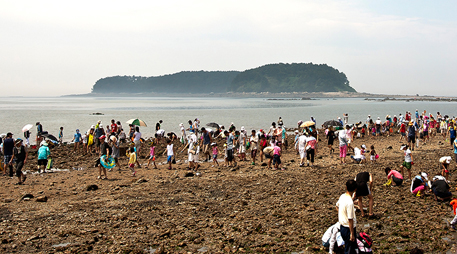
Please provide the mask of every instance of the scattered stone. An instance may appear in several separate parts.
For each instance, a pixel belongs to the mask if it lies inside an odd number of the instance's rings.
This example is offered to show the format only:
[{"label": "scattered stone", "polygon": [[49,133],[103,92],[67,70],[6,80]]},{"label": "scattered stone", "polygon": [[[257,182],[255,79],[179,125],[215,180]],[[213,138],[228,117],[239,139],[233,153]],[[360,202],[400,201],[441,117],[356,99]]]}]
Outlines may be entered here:
[{"label": "scattered stone", "polygon": [[37,197],[36,202],[47,202],[48,199],[47,196],[39,196],[41,197]]},{"label": "scattered stone", "polygon": [[97,185],[93,184],[94,185],[89,185],[86,187],[86,191],[94,191],[98,189],[99,187]]},{"label": "scattered stone", "polygon": [[185,177],[193,177],[194,175],[194,173],[190,171],[188,172],[186,172],[184,176]]},{"label": "scattered stone", "polygon": [[29,200],[35,197],[31,194],[26,194],[22,196],[21,199],[22,200]]}]

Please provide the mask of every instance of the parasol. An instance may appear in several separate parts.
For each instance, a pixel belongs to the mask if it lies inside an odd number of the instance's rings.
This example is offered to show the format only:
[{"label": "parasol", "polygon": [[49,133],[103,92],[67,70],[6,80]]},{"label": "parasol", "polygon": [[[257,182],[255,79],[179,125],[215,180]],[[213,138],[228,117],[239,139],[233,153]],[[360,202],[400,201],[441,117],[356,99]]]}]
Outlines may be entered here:
[{"label": "parasol", "polygon": [[329,120],[323,123],[324,128],[325,127],[332,126],[340,126],[341,128],[342,124],[338,121],[334,120]]},{"label": "parasol", "polygon": [[215,128],[219,129],[220,127],[218,126],[220,125],[214,122],[209,122],[211,123],[207,123],[206,126]]},{"label": "parasol", "polygon": [[131,119],[126,122],[126,123],[138,126],[142,126],[147,127],[146,123],[142,120],[137,118],[135,119]]},{"label": "parasol", "polygon": [[301,128],[308,127],[315,125],[316,124],[312,121],[307,121],[303,123],[300,125]]},{"label": "parasol", "polygon": [[33,126],[32,124],[28,124],[26,125],[22,128],[22,132],[25,132],[30,130]]},{"label": "parasol", "polygon": [[54,136],[52,134],[44,133],[46,134],[41,134],[41,136],[49,139],[54,141],[58,141],[58,139]]}]

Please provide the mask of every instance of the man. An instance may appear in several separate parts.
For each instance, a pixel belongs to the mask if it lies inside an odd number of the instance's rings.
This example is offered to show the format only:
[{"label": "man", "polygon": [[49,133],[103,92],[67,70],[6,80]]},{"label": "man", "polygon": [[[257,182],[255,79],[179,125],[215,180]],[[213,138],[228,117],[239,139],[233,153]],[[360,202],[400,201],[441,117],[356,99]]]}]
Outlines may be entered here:
[{"label": "man", "polygon": [[357,174],[355,179],[357,186],[357,190],[355,196],[355,197],[359,199],[357,203],[361,212],[362,217],[366,217],[363,209],[363,202],[362,197],[367,196],[369,199],[369,216],[373,216],[373,197],[372,192],[373,182],[372,175],[368,172],[362,172]]},{"label": "man", "polygon": [[41,172],[42,169],[44,174],[46,167],[48,163],[48,159],[50,155],[50,151],[48,147],[48,143],[45,141],[43,141],[39,144],[41,145],[37,152],[38,166],[38,173],[42,173]]},{"label": "man", "polygon": [[[98,138],[100,143],[100,157],[104,155],[105,155],[108,157],[111,153],[111,148],[105,141],[106,136],[104,135],[103,135]],[[99,168],[99,174],[98,179],[102,179],[102,171],[104,176],[103,180],[104,179],[108,179],[107,176],[106,168],[102,166],[100,162],[101,158],[99,158],[96,163],[96,167],[97,165]]]},{"label": "man", "polygon": [[356,249],[356,217],[355,213],[354,204],[352,198],[353,193],[357,190],[357,183],[353,180],[348,180],[346,183],[346,193],[342,194],[336,204],[336,207],[338,211],[338,221],[340,224],[340,232],[345,244],[344,254],[350,254],[355,253]]},{"label": "man", "polygon": [[3,169],[5,171],[3,172],[5,176],[6,175],[7,165],[9,168],[9,176],[12,177],[13,177],[13,164],[9,162],[11,162],[13,155],[13,149],[15,145],[12,136],[14,135],[10,132],[8,132],[4,141],[3,142],[4,165]]},{"label": "man", "polygon": [[204,162],[210,161],[211,159],[210,149],[210,145],[212,142],[211,136],[207,130],[203,127],[201,129],[203,137],[202,141],[203,153],[205,160],[204,158]]},{"label": "man", "polygon": [[117,135],[118,131],[118,125],[116,124],[114,118],[113,120],[112,118],[110,127],[111,129],[111,135]]},{"label": "man", "polygon": [[408,126],[408,136],[407,140],[408,142],[408,146],[412,148],[413,151],[414,149],[414,145],[416,141],[416,129],[414,125],[413,126],[413,122],[409,122]]},{"label": "man", "polygon": [[233,153],[234,143],[234,137],[233,133],[226,130],[224,133],[227,137],[227,156],[228,166],[236,166],[236,163],[234,163],[234,157]]},{"label": "man", "polygon": [[80,133],[79,129],[76,129],[76,133],[75,133],[73,138],[72,141],[73,142],[74,140],[74,152],[79,152],[81,141],[82,143],[82,135]]},{"label": "man", "polygon": [[13,150],[13,155],[10,161],[11,165],[15,159],[16,163],[16,175],[18,178],[19,182],[16,184],[21,185],[26,179],[26,175],[22,173],[22,169],[25,164],[27,160],[28,154],[26,149],[23,145],[22,139],[18,138],[15,143],[15,146]]},{"label": "man", "polygon": [[43,131],[43,128],[40,122],[37,122],[36,125],[37,127],[36,142],[37,145],[40,144],[41,140],[41,136]]},{"label": "man", "polygon": [[100,138],[101,136],[105,136],[105,132],[102,125],[99,120],[98,127],[96,125],[95,134],[95,143],[96,153],[100,153],[100,144],[101,146]]}]

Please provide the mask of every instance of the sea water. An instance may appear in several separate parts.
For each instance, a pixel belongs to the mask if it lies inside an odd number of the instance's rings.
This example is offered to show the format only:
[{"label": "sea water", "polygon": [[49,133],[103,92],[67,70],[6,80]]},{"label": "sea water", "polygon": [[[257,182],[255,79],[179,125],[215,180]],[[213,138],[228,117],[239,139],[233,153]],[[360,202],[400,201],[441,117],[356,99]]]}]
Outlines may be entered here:
[{"label": "sea water", "polygon": [[[23,137],[21,130],[24,125],[41,122],[44,130],[58,137],[60,126],[64,127],[64,141],[70,141],[77,128],[83,133],[100,120],[106,126],[113,119],[122,123],[124,130],[128,131],[128,124],[124,123],[131,118],[139,118],[145,121],[148,126],[139,128],[144,137],[151,137],[155,132],[155,125],[159,120],[163,120],[162,128],[167,132],[173,131],[179,135],[179,124],[183,123],[188,128],[187,121],[198,118],[203,126],[212,121],[227,127],[233,122],[238,129],[243,126],[248,130],[261,128],[268,129],[272,122],[276,122],[281,116],[286,127],[291,128],[296,127],[299,120],[308,121],[312,115],[317,121],[317,125],[321,126],[324,121],[342,118],[344,113],[348,113],[350,123],[365,122],[369,113],[375,121],[379,116],[383,121],[387,115],[395,116],[410,111],[414,114],[417,108],[420,113],[424,110],[435,115],[438,110],[443,115],[456,116],[456,102],[398,101],[369,101],[362,98],[345,98],[333,99],[322,98],[310,100],[289,100],[285,99],[273,100],[266,98],[221,98],[207,97],[203,98],[189,97],[55,97],[39,98],[14,97],[10,98],[0,98],[0,133],[13,132],[15,138]],[[37,129],[33,127],[31,131],[33,141]],[[91,115],[98,112],[104,115]]]}]

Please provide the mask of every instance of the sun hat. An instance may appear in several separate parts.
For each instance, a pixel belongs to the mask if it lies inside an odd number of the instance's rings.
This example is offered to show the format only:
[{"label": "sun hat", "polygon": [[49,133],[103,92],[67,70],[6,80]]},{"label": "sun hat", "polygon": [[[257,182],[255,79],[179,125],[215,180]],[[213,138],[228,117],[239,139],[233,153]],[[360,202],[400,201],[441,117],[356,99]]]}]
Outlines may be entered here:
[{"label": "sun hat", "polygon": [[400,148],[400,150],[404,150],[402,149],[406,148],[406,145],[402,145]]},{"label": "sun hat", "polygon": [[361,147],[364,149],[366,149],[367,148],[365,144],[364,143]]},{"label": "sun hat", "polygon": [[15,143],[16,145],[22,142],[23,140],[21,138],[17,138],[19,139],[16,139]]},{"label": "sun hat", "polygon": [[48,146],[48,143],[46,141],[42,141],[40,144],[40,146]]},{"label": "sun hat", "polygon": [[98,138],[100,139],[105,139],[106,137],[107,136],[103,135]]},{"label": "sun hat", "polygon": [[217,145],[215,142],[213,142],[212,141],[211,146]]},{"label": "sun hat", "polygon": [[426,180],[428,181],[428,174],[424,172],[421,172],[421,177],[422,177]]},{"label": "sun hat", "polygon": [[299,133],[299,131],[297,130],[295,130],[294,133]]}]

